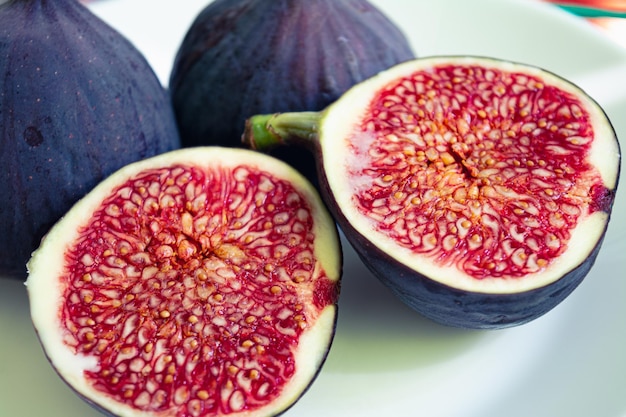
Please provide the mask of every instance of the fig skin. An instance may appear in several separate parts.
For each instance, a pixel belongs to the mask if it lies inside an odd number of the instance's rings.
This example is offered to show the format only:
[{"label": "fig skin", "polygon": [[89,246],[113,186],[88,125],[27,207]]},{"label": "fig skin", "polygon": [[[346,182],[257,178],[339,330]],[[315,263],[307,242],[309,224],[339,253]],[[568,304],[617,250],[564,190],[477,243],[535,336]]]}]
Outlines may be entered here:
[{"label": "fig skin", "polygon": [[[183,146],[214,145],[239,147],[246,118],[258,113],[321,110],[334,101],[351,86],[391,66],[415,57],[411,46],[398,27],[366,0],[217,0],[209,5],[197,16],[180,47],[173,68],[169,85]],[[272,154],[298,168],[312,181],[316,181],[313,158],[305,149],[273,149]]]},{"label": "fig skin", "polygon": [[588,256],[576,267],[570,270],[559,279],[545,286],[526,291],[507,294],[493,294],[462,290],[446,285],[431,278],[398,261],[382,250],[368,238],[356,230],[346,218],[338,205],[328,184],[322,159],[318,158],[317,167],[320,176],[321,192],[330,211],[352,247],[365,266],[402,302],[423,316],[437,323],[447,326],[465,329],[496,330],[520,326],[539,318],[552,310],[569,296],[581,283],[593,267],[601,248],[608,226],[618,184],[621,169],[618,164],[617,182],[612,190],[608,190],[599,209],[607,214],[608,218],[602,232],[602,239],[598,240]]},{"label": "fig skin", "polygon": [[367,238],[356,231],[345,218],[336,204],[330,204],[329,209],[365,266],[402,302],[428,319],[446,326],[469,329],[492,330],[514,327],[528,323],[546,314],[568,297],[583,280],[594,264],[603,242],[597,242],[589,256],[579,266],[567,273],[558,280],[548,285],[528,291],[508,294],[491,294],[467,291],[449,286],[434,280],[397,261],[380,249]]},{"label": "fig skin", "polygon": [[81,197],[107,175],[128,163],[180,147],[180,141],[169,97],[146,60],[133,45],[76,0],[35,1],[12,1],[0,6],[0,113],[1,164],[2,168],[0,220],[2,236],[0,240],[0,276],[22,279],[26,276],[25,264],[47,230]]},{"label": "fig skin", "polygon": [[[485,57],[441,57],[419,58],[413,63],[401,64],[355,87],[322,112],[311,112],[258,115],[249,119],[243,139],[249,146],[261,150],[308,139],[315,150],[322,195],[346,237],[366,266],[403,302],[426,317],[445,325],[463,328],[497,329],[521,325],[540,317],[561,303],[581,282],[593,266],[601,247],[610,219],[620,174],[621,150],[611,122],[598,104],[581,89],[559,76],[537,67]],[[384,233],[378,233],[371,224],[376,221],[358,213],[350,201],[355,195],[344,177],[350,169],[359,172],[372,168],[348,152],[336,145],[336,136],[373,135],[372,144],[378,139],[370,130],[360,130],[354,125],[363,122],[359,117],[378,96],[414,71],[431,69],[431,61],[434,65],[473,64],[494,66],[499,70],[520,71],[531,78],[537,76],[549,85],[563,88],[566,94],[581,100],[578,104],[587,110],[595,141],[600,142],[585,156],[593,170],[586,168],[587,182],[603,179],[585,192],[588,203],[583,203],[584,229],[577,230],[576,241],[571,241],[565,251],[556,256],[555,262],[527,276],[492,278],[485,268],[483,276],[455,287],[455,279],[467,277],[444,265],[442,269],[429,258],[407,250],[401,254],[402,246],[387,242]],[[445,166],[462,165],[462,158],[458,153],[456,159],[448,160]],[[361,145],[351,143],[344,146],[354,149]],[[370,147],[357,150],[364,155]],[[377,171],[382,179],[385,172]],[[346,165],[345,171],[337,168]],[[502,239],[511,237],[498,235]]]}]

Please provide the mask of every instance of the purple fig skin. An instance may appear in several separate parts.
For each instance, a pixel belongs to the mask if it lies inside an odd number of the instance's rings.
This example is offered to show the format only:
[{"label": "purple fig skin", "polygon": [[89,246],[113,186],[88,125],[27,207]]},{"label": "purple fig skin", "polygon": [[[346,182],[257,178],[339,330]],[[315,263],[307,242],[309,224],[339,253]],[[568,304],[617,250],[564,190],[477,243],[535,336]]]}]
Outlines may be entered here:
[{"label": "purple fig skin", "polygon": [[[415,57],[412,49],[402,32],[384,15],[366,0],[217,0],[204,9],[192,24],[177,54],[169,84],[183,146],[210,145],[239,146],[246,119],[254,114],[293,111],[318,111],[335,101],[342,93],[355,84],[395,64]],[[315,182],[313,157],[305,150],[296,148],[275,149],[271,153],[303,171],[310,181]]]},{"label": "purple fig skin", "polygon": [[[341,229],[359,257],[369,270],[402,301],[421,315],[438,323],[452,327],[470,329],[495,330],[522,325],[540,317],[562,302],[583,280],[594,264],[601,247],[603,239],[598,242],[585,260],[558,280],[548,285],[529,291],[510,294],[490,294],[461,290],[438,282],[402,264],[378,248],[372,241],[355,230],[335,203],[322,167],[321,157],[318,166],[322,193],[330,211]],[[611,190],[606,197],[611,200],[606,206],[604,211],[610,214],[616,190]],[[608,225],[608,220],[605,224],[604,233]]]},{"label": "purple fig skin", "polygon": [[128,163],[181,147],[173,111],[168,95],[146,60],[133,45],[75,0],[35,1],[10,1],[0,7],[0,137],[2,149],[0,161],[3,171],[0,193],[3,203],[0,207],[0,276],[24,279],[26,275],[25,264],[45,233],[75,202],[109,174]]}]

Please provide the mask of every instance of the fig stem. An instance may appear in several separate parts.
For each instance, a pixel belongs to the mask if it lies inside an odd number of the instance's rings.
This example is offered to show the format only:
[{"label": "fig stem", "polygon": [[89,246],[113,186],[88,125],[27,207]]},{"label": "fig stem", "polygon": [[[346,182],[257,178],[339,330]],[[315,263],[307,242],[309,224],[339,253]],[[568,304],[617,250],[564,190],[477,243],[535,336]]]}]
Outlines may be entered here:
[{"label": "fig stem", "polygon": [[257,115],[251,117],[247,120],[244,132],[242,136],[242,142],[250,148],[262,151],[267,150],[280,145],[299,144],[310,147],[318,140],[318,130],[319,122],[322,116],[322,112],[287,112],[280,113]]}]

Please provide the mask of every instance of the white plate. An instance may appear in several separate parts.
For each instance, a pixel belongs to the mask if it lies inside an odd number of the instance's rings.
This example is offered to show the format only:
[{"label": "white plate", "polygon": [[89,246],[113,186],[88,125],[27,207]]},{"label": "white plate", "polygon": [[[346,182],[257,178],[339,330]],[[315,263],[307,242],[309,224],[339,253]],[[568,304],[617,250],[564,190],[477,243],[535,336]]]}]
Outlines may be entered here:
[{"label": "white plate", "polygon": [[[626,282],[624,278],[626,241],[625,192],[620,190],[605,243],[594,268],[577,290],[562,304],[542,318],[521,327],[499,331],[465,331],[447,328],[426,321],[399,303],[365,269],[347,245],[344,280],[336,338],[323,370],[309,392],[285,415],[292,416],[331,416],[526,417],[626,417]],[[622,139],[626,136],[626,51],[613,44],[585,22],[548,5],[528,0],[382,0],[374,2],[405,30],[419,55],[444,54],[480,54],[522,61],[546,68],[577,82],[602,104]],[[0,279],[0,416],[23,417],[43,416],[86,417],[100,415],[75,396],[58,378],[44,357],[30,323],[24,285]],[[196,0],[111,0],[91,5],[94,11],[131,39],[144,53],[166,84],[173,56],[191,20],[207,2]]]}]

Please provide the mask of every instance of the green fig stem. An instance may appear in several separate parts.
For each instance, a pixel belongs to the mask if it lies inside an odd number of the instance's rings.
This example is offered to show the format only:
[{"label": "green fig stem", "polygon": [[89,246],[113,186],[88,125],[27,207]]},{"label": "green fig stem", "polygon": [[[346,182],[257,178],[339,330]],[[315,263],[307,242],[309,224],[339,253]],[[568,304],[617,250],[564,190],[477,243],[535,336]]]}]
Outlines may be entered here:
[{"label": "green fig stem", "polygon": [[242,142],[249,147],[256,150],[265,151],[277,146],[292,144],[301,144],[305,146],[311,147],[318,141],[318,129],[322,114],[321,112],[286,112],[272,114],[256,115],[249,118],[246,122],[245,130],[242,136]]}]

